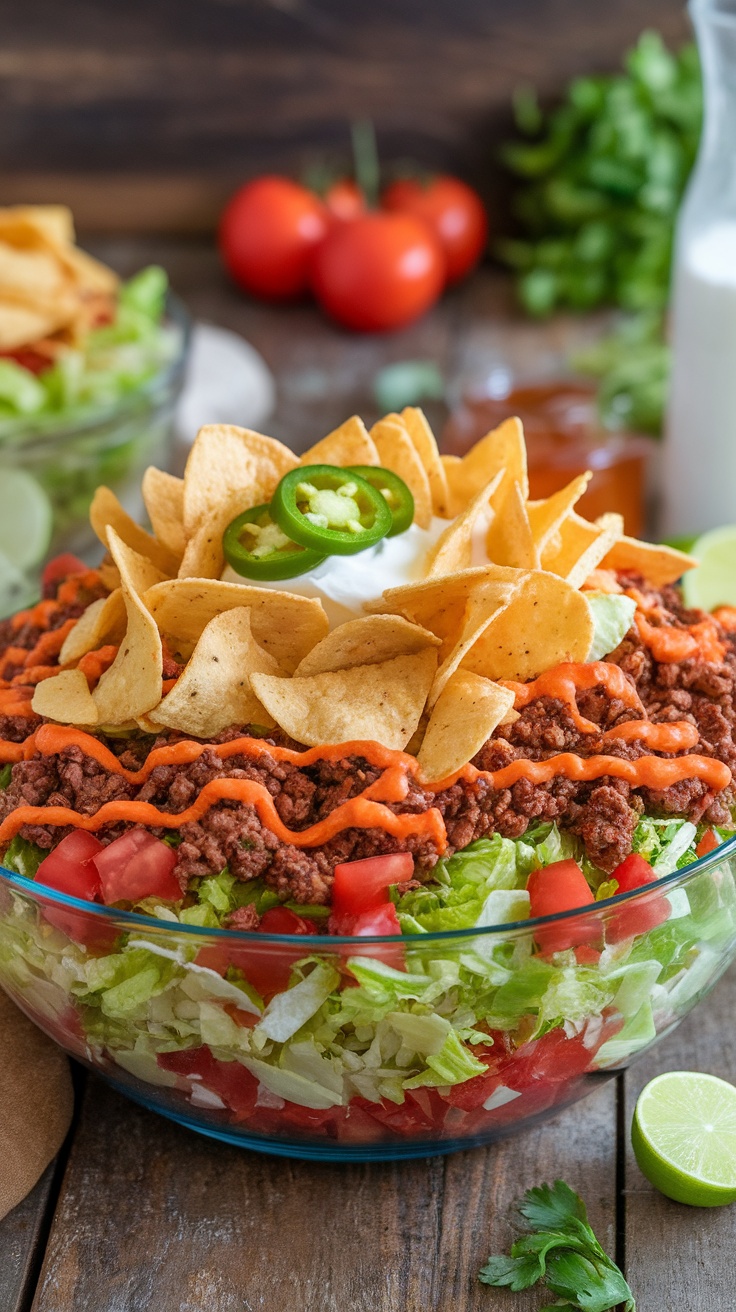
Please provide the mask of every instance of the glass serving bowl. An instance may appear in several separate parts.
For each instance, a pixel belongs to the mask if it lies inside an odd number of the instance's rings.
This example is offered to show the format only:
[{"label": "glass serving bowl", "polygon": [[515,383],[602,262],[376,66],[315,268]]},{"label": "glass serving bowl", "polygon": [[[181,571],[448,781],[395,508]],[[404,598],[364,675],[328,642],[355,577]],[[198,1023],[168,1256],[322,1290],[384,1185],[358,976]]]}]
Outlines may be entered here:
[{"label": "glass serving bowl", "polygon": [[141,384],[105,406],[99,403],[79,410],[71,424],[54,414],[4,422],[0,426],[0,480],[16,477],[11,486],[19,502],[18,513],[23,522],[23,556],[0,558],[0,618],[33,603],[40,595],[40,571],[43,560],[66,551],[84,557],[100,549],[89,523],[89,508],[97,486],[110,486],[130,513],[139,520],[143,509],[140,491],[142,473],[150,463],[166,469],[174,427],[175,407],[182,388],[190,337],[190,317],[182,302],[169,293],[163,326],[160,367]]},{"label": "glass serving bowl", "polygon": [[734,837],[707,856],[642,890],[604,900],[581,912],[469,930],[386,938],[300,937],[208,929],[87,904],[0,868],[0,984],[23,1011],[65,1050],[130,1097],[179,1123],[232,1144],[287,1156],[332,1160],[388,1159],[446,1153],[482,1144],[531,1125],[578,1099],[651,1047],[707,994],[736,955],[736,842]]}]

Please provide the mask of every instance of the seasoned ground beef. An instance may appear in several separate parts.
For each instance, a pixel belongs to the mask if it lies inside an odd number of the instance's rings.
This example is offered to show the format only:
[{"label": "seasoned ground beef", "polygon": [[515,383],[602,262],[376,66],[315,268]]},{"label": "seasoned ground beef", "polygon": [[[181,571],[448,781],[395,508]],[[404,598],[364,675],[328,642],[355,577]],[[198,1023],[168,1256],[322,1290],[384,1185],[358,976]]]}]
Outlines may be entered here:
[{"label": "seasoned ground beef", "polygon": [[[137,799],[173,815],[189,808],[209,782],[220,778],[252,780],[265,786],[284,825],[296,832],[312,826],[377,780],[381,771],[361,757],[319,762],[303,768],[272,755],[245,751],[222,761],[211,745],[190,765],[156,767],[144,784],[135,786],[73,746],[53,757],[35,757],[15,764],[8,788],[0,796],[0,819],[19,806],[67,806],[90,816],[108,801]],[[690,778],[657,793],[608,776],[582,783],[558,775],[544,784],[522,779],[505,789],[493,789],[488,778],[458,782],[437,794],[412,782],[404,800],[389,805],[397,813],[423,813],[435,806],[444,818],[450,853],[494,831],[516,839],[535,821],[553,820],[579,836],[594,863],[609,872],[628,854],[639,814],[680,815],[713,823],[729,823],[732,791],[714,797],[704,782]],[[254,807],[226,800],[215,803],[199,820],[180,826],[176,873],[184,889],[191,878],[220,872],[226,865],[235,877],[245,881],[260,877],[283,897],[306,903],[328,903],[335,864],[400,849],[412,851],[418,872],[426,877],[438,859],[438,850],[429,839],[414,836],[401,843],[381,829],[348,828],[323,845],[306,849],[283,843],[263,825]],[[655,662],[634,627],[609,659],[620,666],[633,682],[649,719],[660,722],[687,720],[698,728],[699,744],[694,750],[736,767],[735,715],[736,655],[729,641],[724,661],[718,665],[693,659],[675,665]],[[513,724],[499,728],[473,760],[483,771],[494,772],[520,758],[540,761],[567,750],[584,757],[601,754],[632,760],[652,752],[641,741],[602,736],[620,722],[643,717],[599,686],[579,694],[578,710],[599,729],[585,734],[576,727],[564,703],[542,696],[525,707]],[[181,734],[106,740],[126,770],[137,770],[154,748],[179,739]],[[686,612],[675,589],[649,594],[648,600],[659,602],[665,622],[680,628],[704,618],[698,612]],[[69,831],[40,824],[23,827],[22,835],[47,851]],[[5,737],[20,742],[32,724],[10,721]],[[98,831],[103,842],[113,841],[129,825],[117,824]],[[262,744],[296,745],[276,734]],[[232,727],[216,741],[236,739],[242,731]],[[624,581],[645,591],[642,579]]]}]

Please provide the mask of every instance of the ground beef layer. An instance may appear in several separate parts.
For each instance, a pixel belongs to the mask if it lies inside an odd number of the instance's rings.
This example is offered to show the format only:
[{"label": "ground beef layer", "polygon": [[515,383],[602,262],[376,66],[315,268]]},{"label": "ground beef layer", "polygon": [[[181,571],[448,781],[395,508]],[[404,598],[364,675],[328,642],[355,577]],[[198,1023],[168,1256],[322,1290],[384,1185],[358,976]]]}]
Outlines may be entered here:
[{"label": "ground beef layer", "polygon": [[[223,761],[211,747],[189,766],[157,766],[143,785],[133,785],[72,746],[53,757],[34,757],[14,765],[9,785],[0,796],[0,820],[20,805],[64,805],[91,816],[106,802],[125,798],[145,801],[173,814],[188,808],[208,782],[223,777],[253,780],[265,786],[283,823],[295,832],[308,828],[375,781],[381,772],[362,758],[349,757],[302,767],[266,754],[238,754]],[[406,799],[390,806],[396,813],[420,813],[437,806],[444,819],[450,853],[494,832],[519,838],[533,821],[554,820],[580,837],[592,861],[609,872],[628,854],[638,815],[675,815],[717,823],[730,823],[731,789],[714,797],[704,782],[690,778],[658,793],[608,777],[583,784],[560,776],[543,785],[521,780],[508,789],[495,790],[488,779],[462,780],[437,794],[412,783]],[[382,830],[350,828],[320,847],[303,849],[282,842],[263,826],[254,808],[225,800],[212,806],[198,822],[182,825],[176,872],[184,889],[191,878],[220,872],[226,865],[239,880],[261,877],[281,895],[305,903],[328,903],[335,864],[402,848],[414,854],[418,874],[430,872],[439,855],[431,841],[411,836],[404,845]],[[699,729],[698,754],[715,757],[736,769],[735,711],[736,659],[730,635],[721,634],[728,650],[724,662],[716,665],[692,659],[678,664],[657,664],[633,628],[609,659],[620,666],[635,685],[649,719],[659,722],[687,720]],[[606,754],[632,760],[652,752],[640,743],[601,736],[621,721],[642,717],[598,687],[578,695],[579,712],[600,727],[600,733],[580,733],[563,703],[544,697],[531,702],[512,725],[497,729],[473,761],[485,771],[496,771],[520,757],[539,761],[568,750],[583,756]],[[150,751],[176,736],[106,741],[126,768],[138,769]],[[656,593],[665,622],[683,627],[703,617],[684,610],[676,588]],[[22,836],[49,850],[68,832],[52,826],[34,825],[23,828]],[[103,842],[114,840],[126,826],[119,825],[98,831]],[[230,740],[242,732],[233,728],[221,737]]]}]

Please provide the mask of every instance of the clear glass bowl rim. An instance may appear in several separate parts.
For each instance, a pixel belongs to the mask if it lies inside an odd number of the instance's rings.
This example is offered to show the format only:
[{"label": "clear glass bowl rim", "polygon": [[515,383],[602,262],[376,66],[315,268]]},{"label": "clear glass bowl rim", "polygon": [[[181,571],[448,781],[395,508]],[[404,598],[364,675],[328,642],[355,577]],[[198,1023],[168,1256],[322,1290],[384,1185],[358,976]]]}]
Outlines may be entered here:
[{"label": "clear glass bowl rim", "polygon": [[145,398],[150,394],[153,400],[156,391],[182,374],[185,367],[190,345],[192,329],[192,319],[185,304],[176,294],[169,290],[166,295],[164,327],[168,318],[181,332],[181,341],[177,353],[172,359],[164,363],[159,371],[145,381],[141,387],[125,394],[120,401],[108,406],[90,407],[81,420],[70,424],[64,421],[64,416],[60,414],[60,425],[39,430],[33,427],[32,421],[24,428],[20,419],[13,431],[12,438],[0,436],[0,453],[7,448],[14,452],[21,449],[24,442],[41,447],[46,443],[58,455],[58,444],[66,439],[72,440],[96,429],[101,425],[124,418],[139,406],[141,398]]},{"label": "clear glass bowl rim", "polygon": [[[705,873],[736,854],[736,834],[708,854],[644,887],[561,913],[495,925],[403,936],[403,941],[413,941],[414,945],[473,939],[495,935],[506,938],[511,934],[523,934],[533,930],[624,906],[650,896],[654,890],[670,889],[698,874]],[[127,926],[132,930],[154,929],[160,933],[191,936],[194,941],[202,938],[265,948],[270,944],[277,946],[294,945],[295,936],[189,925],[116,909],[70,896],[13,872],[0,865],[0,882],[35,899],[39,899],[107,921],[112,920]],[[368,944],[396,944],[397,935],[369,936],[320,935],[308,935],[309,951],[332,949],[337,945],[353,945],[364,950]]]}]

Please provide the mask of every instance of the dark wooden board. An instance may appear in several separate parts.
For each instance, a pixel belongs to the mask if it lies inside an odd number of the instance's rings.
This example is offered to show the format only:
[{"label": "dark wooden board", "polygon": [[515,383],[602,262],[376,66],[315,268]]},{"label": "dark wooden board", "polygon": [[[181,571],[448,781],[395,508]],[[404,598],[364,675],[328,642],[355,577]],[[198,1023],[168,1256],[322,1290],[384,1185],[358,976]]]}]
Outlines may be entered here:
[{"label": "dark wooden board", "polygon": [[736,972],[731,970],[708,1000],[700,1004],[680,1028],[627,1073],[624,1124],[626,1163],[624,1200],[626,1220],[626,1258],[628,1278],[637,1295],[641,1312],[671,1307],[694,1312],[732,1312],[736,1307],[736,1207],[708,1209],[692,1208],[667,1200],[648,1183],[639,1170],[631,1153],[629,1131],[636,1099],[643,1086],[658,1073],[671,1069],[702,1070],[734,1082],[736,1078],[736,1039],[733,1020],[736,1003]]},{"label": "dark wooden board", "polygon": [[[541,1179],[563,1175],[588,1198],[599,1233],[612,1243],[615,1211],[615,1085],[597,1091],[582,1108],[571,1109],[525,1136],[484,1150],[422,1161],[344,1166],[264,1157],[208,1141],[137,1108],[93,1079],[88,1086],[51,1233],[33,1312],[43,1312],[255,1312],[490,1312],[494,1296],[477,1282],[477,1270],[490,1252],[509,1243],[508,1210],[520,1191]],[[514,1312],[531,1312],[540,1302],[534,1295],[514,1300]]]},{"label": "dark wooden board", "polygon": [[32,1300],[38,1272],[41,1265],[49,1222],[55,1166],[51,1163],[31,1193],[0,1222],[0,1312],[27,1312]]},{"label": "dark wooden board", "polygon": [[[605,7],[581,0],[379,0],[367,6],[354,0],[126,0],[126,4],[4,0],[0,74],[2,194],[9,199],[74,199],[82,226],[119,230],[190,230],[212,226],[224,191],[238,179],[264,169],[294,171],[326,151],[347,152],[349,120],[366,114],[374,118],[385,159],[412,156],[424,164],[461,170],[486,189],[498,134],[508,122],[511,94],[520,83],[536,83],[544,93],[556,92],[571,74],[617,67],[623,52],[646,26],[658,28],[672,41],[680,41],[687,29],[680,0],[620,0]],[[119,173],[131,174],[131,190]]]}]

